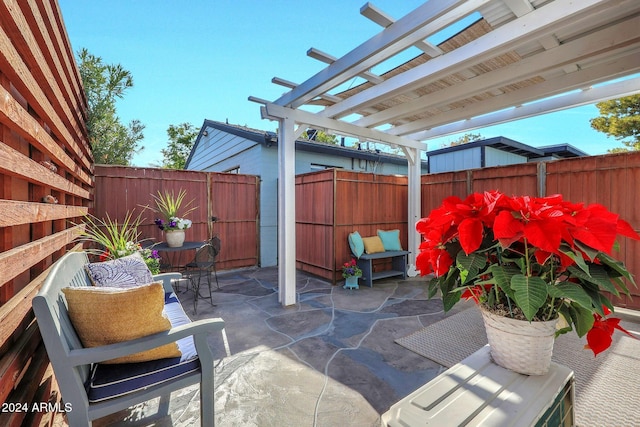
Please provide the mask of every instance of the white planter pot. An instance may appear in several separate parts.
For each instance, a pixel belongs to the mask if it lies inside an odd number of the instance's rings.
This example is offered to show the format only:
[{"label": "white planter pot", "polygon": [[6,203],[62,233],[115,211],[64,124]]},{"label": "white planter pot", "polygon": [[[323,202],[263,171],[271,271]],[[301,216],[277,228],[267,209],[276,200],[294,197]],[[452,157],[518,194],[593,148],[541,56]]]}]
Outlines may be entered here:
[{"label": "white planter pot", "polygon": [[165,237],[168,247],[181,247],[185,240],[185,230],[171,230],[169,231],[165,231]]},{"label": "white planter pot", "polygon": [[533,322],[508,318],[496,315],[481,308],[492,359],[497,364],[507,369],[526,375],[543,375],[547,373],[550,366],[554,343],[556,326],[558,319],[544,322]]}]

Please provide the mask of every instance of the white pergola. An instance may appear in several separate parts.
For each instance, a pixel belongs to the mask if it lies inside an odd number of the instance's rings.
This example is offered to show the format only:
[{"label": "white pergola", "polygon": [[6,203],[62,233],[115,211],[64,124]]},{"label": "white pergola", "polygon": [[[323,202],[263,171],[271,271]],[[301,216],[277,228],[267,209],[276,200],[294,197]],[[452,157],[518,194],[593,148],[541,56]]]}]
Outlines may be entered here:
[{"label": "white pergola", "polygon": [[[430,0],[397,21],[368,2],[360,9],[361,14],[383,27],[382,31],[339,59],[313,48],[306,54],[329,65],[299,85],[277,77],[272,82],[291,89],[273,102],[254,97],[248,99],[261,104],[262,117],[279,121],[278,251],[280,303],[287,306],[296,303],[295,194],[295,139],[309,127],[401,148],[408,161],[408,223],[413,224],[420,218],[420,159],[429,139],[458,133],[541,114],[640,93],[640,37],[640,0]],[[386,61],[416,48],[422,52],[419,56],[384,73],[374,74],[372,68],[384,66]],[[476,17],[477,20],[446,41],[436,44],[429,40],[444,29]],[[409,226],[410,263],[414,264],[419,245],[419,236]],[[350,90],[341,90],[341,85],[358,77],[364,82]]]}]

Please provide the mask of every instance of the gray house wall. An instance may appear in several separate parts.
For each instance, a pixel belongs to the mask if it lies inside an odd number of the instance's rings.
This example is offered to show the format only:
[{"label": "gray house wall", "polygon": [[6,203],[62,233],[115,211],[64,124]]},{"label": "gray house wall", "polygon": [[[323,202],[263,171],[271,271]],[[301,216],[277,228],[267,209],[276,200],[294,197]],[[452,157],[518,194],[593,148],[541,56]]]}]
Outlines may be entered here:
[{"label": "gray house wall", "polygon": [[526,156],[508,152],[504,151],[491,147],[484,147],[485,152],[484,156],[485,160],[484,165],[478,166],[476,167],[484,167],[501,166],[514,164],[527,163],[528,159]]}]

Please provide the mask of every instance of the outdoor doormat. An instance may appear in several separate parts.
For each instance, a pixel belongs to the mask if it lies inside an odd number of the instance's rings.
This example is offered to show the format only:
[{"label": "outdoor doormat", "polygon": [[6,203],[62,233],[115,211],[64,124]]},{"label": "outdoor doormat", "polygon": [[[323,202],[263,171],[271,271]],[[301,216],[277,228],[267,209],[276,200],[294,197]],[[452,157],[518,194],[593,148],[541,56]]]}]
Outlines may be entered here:
[{"label": "outdoor doormat", "polygon": [[[611,347],[596,358],[591,351],[583,349],[587,339],[580,338],[573,332],[561,336],[556,339],[553,352],[553,361],[573,369],[575,377],[576,415],[577,426],[630,426],[640,419],[640,407],[637,403],[640,397],[640,339],[633,339],[616,330]],[[447,368],[458,363],[485,345],[487,341],[482,316],[476,307],[463,311],[394,341],[402,346]],[[640,338],[640,324],[622,320],[621,326],[629,331],[636,337]]]}]

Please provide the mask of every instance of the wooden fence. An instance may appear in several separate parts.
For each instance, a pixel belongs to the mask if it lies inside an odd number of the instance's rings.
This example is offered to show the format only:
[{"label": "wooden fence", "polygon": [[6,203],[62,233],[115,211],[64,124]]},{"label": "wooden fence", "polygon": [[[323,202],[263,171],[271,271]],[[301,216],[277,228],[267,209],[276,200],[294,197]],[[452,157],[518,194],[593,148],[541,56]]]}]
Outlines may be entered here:
[{"label": "wooden fence", "polygon": [[[104,218],[108,215],[112,219],[120,221],[130,212],[136,217],[139,213],[143,221],[139,229],[142,239],[148,239],[152,242],[160,242],[164,240],[163,234],[154,223],[156,216],[151,208],[156,207],[152,196],[165,191],[177,193],[183,188],[187,193],[184,203],[194,200],[193,205],[198,208],[187,217],[193,221],[192,227],[187,230],[187,241],[205,241],[213,234],[217,234],[222,242],[221,252],[217,258],[217,268],[222,270],[259,265],[259,177],[247,175],[130,167],[100,165],[95,167],[95,217]],[[184,264],[194,253],[180,252],[181,259],[172,259],[171,264]],[[167,253],[161,253],[162,257],[168,257]],[[215,222],[210,221],[212,217],[217,218]]]},{"label": "wooden fence", "polygon": [[[54,412],[32,411],[33,404],[59,403],[59,395],[31,307],[31,300],[41,285],[51,264],[72,247],[79,228],[71,224],[88,211],[93,189],[92,162],[85,125],[86,106],[78,72],[58,7],[56,2],[40,0],[15,2],[6,0],[0,2],[0,403],[3,409],[0,413],[0,426],[52,425]],[[27,407],[29,411],[13,410],[3,403],[18,403]],[[58,203],[41,203],[44,197]]]},{"label": "wooden fence", "polygon": [[[364,237],[376,235],[377,229],[387,230],[400,229],[401,243],[407,247],[407,177],[353,172],[337,169],[331,169],[323,171],[296,176],[296,251],[298,268],[332,281],[341,280],[341,265],[352,257],[347,242],[348,234],[356,230]],[[378,264],[374,268],[386,268]]]},{"label": "wooden fence", "polygon": [[[362,236],[375,235],[377,229],[400,229],[403,247],[407,248],[406,233],[411,225],[407,225],[407,177],[385,176],[339,170],[328,170],[298,176],[296,180],[297,236],[297,267],[334,282],[341,280],[341,265],[352,257],[346,239],[350,232],[358,230]],[[602,204],[629,222],[636,230],[640,230],[640,202],[636,199],[640,186],[640,153],[617,154],[444,173],[424,175],[421,181],[421,209],[423,217],[440,204],[444,198],[453,195],[463,198],[472,193],[495,189],[510,195],[526,194],[540,196],[560,193],[569,201]],[[620,251],[614,255],[626,264],[636,277],[640,278],[640,243],[624,238],[620,242]],[[632,298],[625,297],[614,300],[618,306],[640,309],[640,289],[632,289]]]}]

